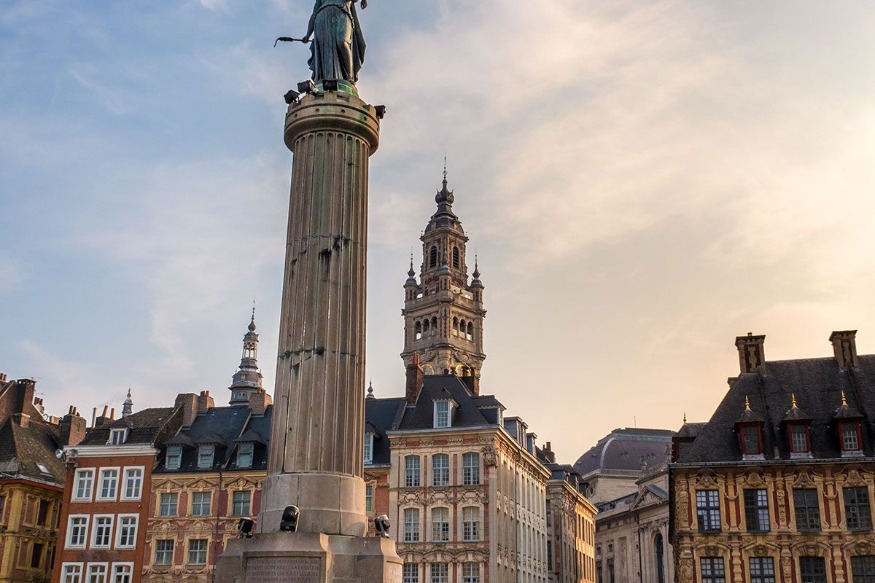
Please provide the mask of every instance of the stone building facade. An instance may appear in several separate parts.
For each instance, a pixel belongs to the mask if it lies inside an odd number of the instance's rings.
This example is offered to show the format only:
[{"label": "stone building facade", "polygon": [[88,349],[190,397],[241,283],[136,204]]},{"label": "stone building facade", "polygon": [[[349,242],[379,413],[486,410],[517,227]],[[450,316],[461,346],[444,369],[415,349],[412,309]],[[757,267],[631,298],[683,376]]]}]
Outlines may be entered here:
[{"label": "stone building facade", "polygon": [[832,333],[833,357],[777,361],[765,360],[764,336],[745,335],[736,339],[740,365],[740,375],[730,379],[728,392],[708,422],[685,425],[675,439],[670,475],[671,533],[679,582],[721,583],[726,581],[775,582],[861,582],[875,580],[875,543],[872,513],[875,491],[875,447],[872,424],[875,407],[875,355],[856,355],[855,330]]},{"label": "stone building facade", "polygon": [[65,472],[64,462],[55,453],[64,447],[78,444],[85,436],[86,421],[71,407],[68,414],[61,419],[44,416],[43,400],[35,396],[35,381],[28,379],[8,380],[5,374],[0,374],[0,583],[25,582],[44,583],[50,581],[57,544],[62,503]]}]

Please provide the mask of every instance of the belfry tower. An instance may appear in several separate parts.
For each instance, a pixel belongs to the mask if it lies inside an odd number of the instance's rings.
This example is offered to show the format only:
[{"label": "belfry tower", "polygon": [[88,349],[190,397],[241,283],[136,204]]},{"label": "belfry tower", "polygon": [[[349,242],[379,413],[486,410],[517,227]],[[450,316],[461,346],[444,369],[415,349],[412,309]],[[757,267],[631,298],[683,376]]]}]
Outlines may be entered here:
[{"label": "belfry tower", "polygon": [[248,330],[243,339],[243,351],[238,371],[232,376],[232,385],[228,388],[231,392],[230,405],[235,406],[245,406],[249,404],[251,394],[264,391],[262,384],[263,379],[262,374],[259,370],[257,360],[258,336],[254,319],[254,307],[252,317],[248,326]]},{"label": "belfry tower", "polygon": [[406,366],[413,362],[413,357],[417,353],[425,374],[443,374],[448,373],[479,378],[482,365],[486,357],[483,351],[483,322],[486,312],[483,306],[483,288],[476,258],[472,278],[469,283],[466,247],[468,239],[458,217],[453,211],[454,193],[447,188],[447,176],[445,167],[441,189],[436,195],[437,210],[431,217],[422,235],[422,261],[418,283],[412,261],[405,286],[405,305],[403,310],[405,334],[404,349],[401,355]]}]

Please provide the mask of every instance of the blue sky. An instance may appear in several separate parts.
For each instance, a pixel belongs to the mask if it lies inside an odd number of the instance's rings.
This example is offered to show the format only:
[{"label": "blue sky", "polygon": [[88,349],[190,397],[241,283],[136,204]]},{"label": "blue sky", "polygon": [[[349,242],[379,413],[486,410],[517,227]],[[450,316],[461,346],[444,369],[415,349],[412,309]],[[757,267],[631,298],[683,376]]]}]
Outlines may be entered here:
[{"label": "blue sky", "polygon": [[[387,105],[379,150],[371,160],[368,334],[368,373],[380,397],[403,393],[401,310],[409,254],[432,211],[445,153],[458,213],[480,258],[487,308],[483,391],[496,395],[569,462],[615,426],[678,427],[684,411],[692,419],[707,419],[738,367],[733,338],[748,331],[765,334],[768,359],[827,356],[831,330],[857,329],[860,353],[875,351],[872,252],[875,235],[875,35],[875,13],[861,2],[676,2],[537,0],[511,6],[499,0],[372,0],[361,16],[369,48],[358,89],[366,100]],[[120,405],[130,385],[137,408],[169,404],[177,393],[210,389],[221,403],[236,367],[253,297],[261,339],[260,363],[272,389],[291,157],[281,141],[285,91],[308,76],[304,46],[271,44],[280,35],[301,36],[311,9],[310,1],[245,2],[241,0],[136,3],[11,1],[0,7],[0,318],[0,369],[13,377],[34,377],[52,413]]]}]

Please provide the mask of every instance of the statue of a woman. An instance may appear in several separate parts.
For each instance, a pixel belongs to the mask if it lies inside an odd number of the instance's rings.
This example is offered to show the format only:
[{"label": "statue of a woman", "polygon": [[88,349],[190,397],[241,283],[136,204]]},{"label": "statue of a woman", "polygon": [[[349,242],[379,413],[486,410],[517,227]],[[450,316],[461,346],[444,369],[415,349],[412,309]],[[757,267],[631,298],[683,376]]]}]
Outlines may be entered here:
[{"label": "statue of a woman", "polygon": [[[303,42],[308,42],[312,36],[311,55],[308,64],[312,72],[313,81],[318,84],[325,80],[342,80],[354,84],[358,78],[358,73],[364,60],[365,42],[359,23],[355,7],[356,0],[316,0]],[[362,9],[366,8],[368,0],[361,0]]]}]

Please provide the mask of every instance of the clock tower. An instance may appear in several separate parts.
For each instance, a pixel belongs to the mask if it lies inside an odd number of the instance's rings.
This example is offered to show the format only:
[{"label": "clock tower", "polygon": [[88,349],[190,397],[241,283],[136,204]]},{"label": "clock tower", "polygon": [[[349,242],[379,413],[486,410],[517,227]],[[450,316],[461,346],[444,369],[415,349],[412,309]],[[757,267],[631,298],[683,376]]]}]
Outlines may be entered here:
[{"label": "clock tower", "polygon": [[420,239],[422,243],[422,260],[418,283],[412,260],[405,285],[404,326],[404,349],[401,355],[406,367],[412,365],[416,353],[425,374],[454,374],[479,379],[482,365],[486,356],[483,351],[483,322],[486,312],[483,306],[483,286],[475,257],[474,271],[469,282],[466,248],[468,239],[459,219],[453,212],[454,193],[447,188],[446,168],[444,171],[442,188],[436,195],[437,210],[431,217]]}]

